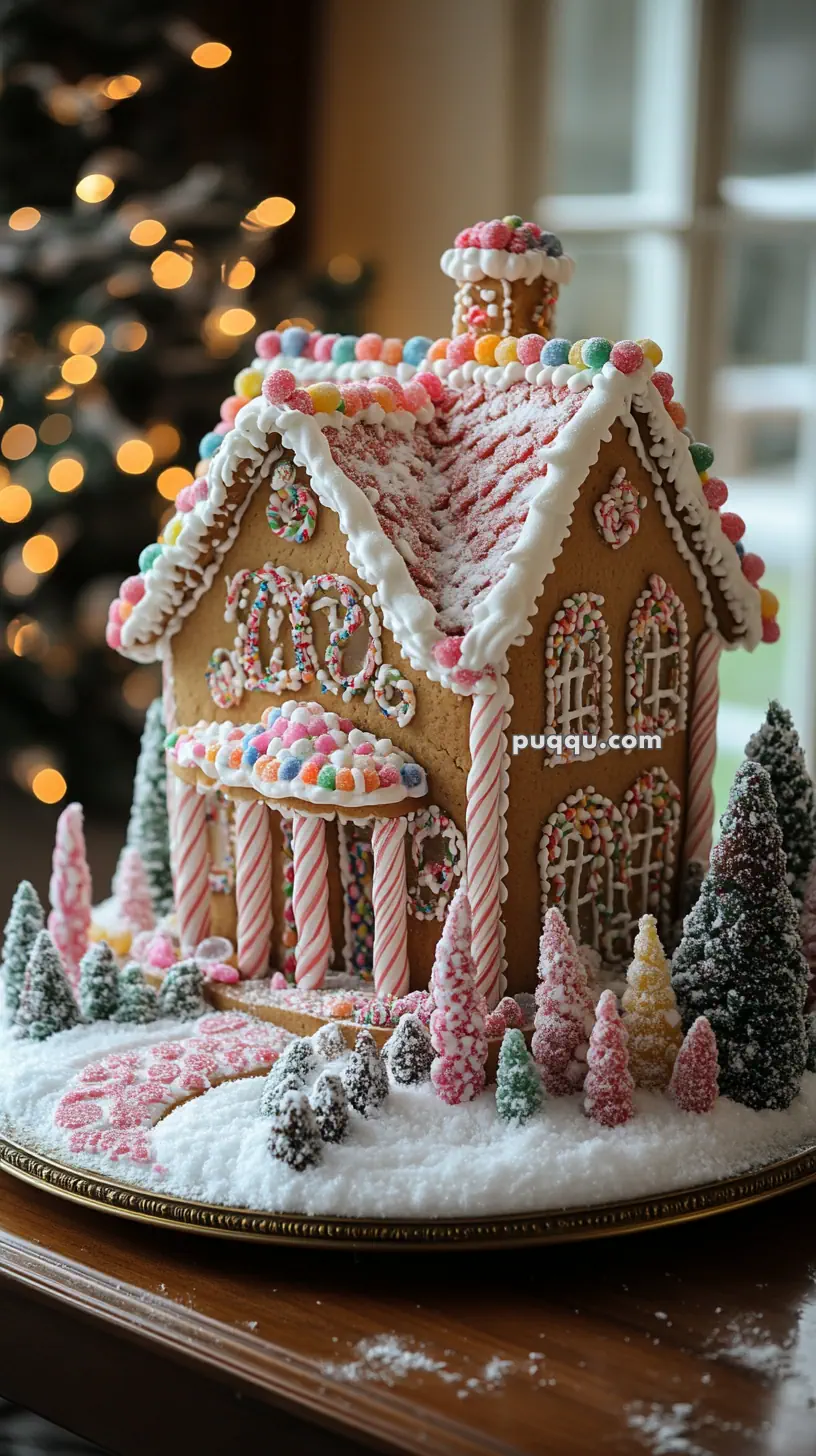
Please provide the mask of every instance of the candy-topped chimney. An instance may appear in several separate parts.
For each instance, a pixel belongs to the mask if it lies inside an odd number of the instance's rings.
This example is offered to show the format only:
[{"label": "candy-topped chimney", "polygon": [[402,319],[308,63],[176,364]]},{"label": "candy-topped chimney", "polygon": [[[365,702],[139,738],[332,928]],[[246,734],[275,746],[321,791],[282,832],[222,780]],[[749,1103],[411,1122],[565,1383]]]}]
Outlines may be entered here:
[{"label": "candy-topped chimney", "polygon": [[441,265],[443,272],[457,283],[452,324],[452,336],[468,332],[478,336],[489,334],[521,336],[535,332],[547,339],[553,335],[555,307],[560,284],[570,282],[574,269],[574,260],[563,252],[561,242],[554,234],[545,232],[535,224],[513,215],[487,222],[480,222],[458,233],[454,247],[442,254]]}]

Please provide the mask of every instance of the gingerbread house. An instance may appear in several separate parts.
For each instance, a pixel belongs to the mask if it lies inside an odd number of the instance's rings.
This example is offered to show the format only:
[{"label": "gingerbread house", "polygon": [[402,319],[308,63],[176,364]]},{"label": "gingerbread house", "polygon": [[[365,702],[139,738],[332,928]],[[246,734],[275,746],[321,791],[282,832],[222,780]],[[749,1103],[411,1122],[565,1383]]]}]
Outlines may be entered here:
[{"label": "gingerbread house", "polygon": [[303,990],[321,987],[331,971],[369,978],[380,996],[426,987],[446,906],[459,880],[467,878],[478,986],[488,1000],[534,988],[543,907],[561,905],[575,934],[611,964],[627,956],[639,916],[649,909],[666,926],[677,913],[685,866],[709,856],[719,653],[776,637],[775,600],[758,588],[762,560],[742,550],[740,518],[722,511],[727,489],[708,473],[712,452],[692,440],[652,342],[552,339],[554,294],[573,270],[556,239],[513,218],[462,233],[442,264],[457,286],[451,339],[341,338],[292,329],[260,336],[255,364],[240,373],[219,427],[202,443],[207,463],[112,608],[108,640],[132,659],[163,664],[177,920],[183,945],[220,932],[234,941],[243,977],[284,968]]}]

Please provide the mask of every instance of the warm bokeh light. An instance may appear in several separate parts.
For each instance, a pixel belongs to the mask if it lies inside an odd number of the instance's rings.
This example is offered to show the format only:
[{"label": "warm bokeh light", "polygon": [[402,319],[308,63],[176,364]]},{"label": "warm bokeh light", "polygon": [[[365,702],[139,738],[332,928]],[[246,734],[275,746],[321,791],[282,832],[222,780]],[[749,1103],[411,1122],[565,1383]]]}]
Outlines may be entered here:
[{"label": "warm bokeh light", "polygon": [[92,324],[82,324],[71,332],[67,346],[70,353],[80,355],[95,355],[101,350],[105,342],[105,333],[99,326]]},{"label": "warm bokeh light", "polygon": [[68,383],[75,385],[87,383],[97,373],[97,366],[95,360],[86,355],[73,355],[66,359],[61,367],[61,374]]},{"label": "warm bokeh light", "polygon": [[119,469],[128,474],[140,474],[146,472],[151,467],[154,457],[152,448],[146,440],[136,439],[129,439],[122,443],[116,453],[116,462]]},{"label": "warm bokeh light", "polygon": [[73,394],[73,390],[70,385],[62,384],[49,391],[44,397],[46,401],[60,401],[69,398]]},{"label": "warm bokeh light", "polygon": [[72,432],[72,422],[69,416],[62,413],[56,413],[43,420],[39,428],[39,436],[42,442],[51,445],[63,444],[70,436]]},{"label": "warm bokeh light", "polygon": [[222,43],[214,41],[200,43],[192,52],[191,58],[195,65],[207,69],[213,69],[221,67],[228,62],[232,54],[231,48]]},{"label": "warm bokeh light", "polygon": [[54,804],[60,802],[64,797],[67,791],[67,784],[65,779],[59,771],[51,767],[43,767],[36,772],[31,781],[31,792],[41,802],[47,804]]},{"label": "warm bokeh light", "polygon": [[22,561],[27,570],[37,575],[45,574],[53,570],[59,560],[59,551],[56,541],[50,536],[46,534],[37,534],[27,539],[22,548]]},{"label": "warm bokeh light", "polygon": [[177,429],[171,424],[167,422],[157,422],[147,429],[146,438],[152,449],[156,460],[161,461],[169,459],[177,453],[181,444],[181,437]]},{"label": "warm bokeh light", "polygon": [[[189,470],[180,466],[174,466],[163,470],[159,475],[156,482],[157,491],[164,499],[173,502],[181,489],[192,482],[194,478]],[[0,492],[0,503],[2,500],[2,492]]]},{"label": "warm bokeh light", "polygon": [[343,284],[352,284],[360,278],[362,271],[362,265],[358,259],[349,254],[340,254],[333,257],[327,265],[327,272],[334,281]]},{"label": "warm bokeh light", "polygon": [[100,203],[109,197],[113,191],[115,184],[112,178],[104,174],[90,174],[80,179],[76,185],[75,190],[78,197],[84,202],[94,204]]},{"label": "warm bokeh light", "polygon": [[113,101],[118,101],[130,98],[141,89],[142,82],[138,77],[128,74],[111,77],[104,87],[104,94]]},{"label": "warm bokeh light", "polygon": [[2,579],[2,588],[8,596],[23,598],[30,595],[36,588],[38,584],[38,577],[25,566],[20,556],[15,555],[3,566]]},{"label": "warm bokeh light", "polygon": [[21,460],[28,456],[35,449],[37,441],[36,433],[30,425],[24,424],[15,424],[5,431],[0,442],[0,449],[5,458],[11,460]]},{"label": "warm bokeh light", "polygon": [[78,488],[84,479],[85,471],[84,466],[80,460],[71,456],[63,456],[53,461],[49,469],[48,476],[49,483],[53,490],[59,493],[68,493]]},{"label": "warm bokeh light", "polygon": [[61,125],[76,125],[81,120],[84,104],[82,96],[78,88],[65,84],[58,84],[50,89],[46,96],[46,104],[51,115]]},{"label": "warm bokeh light", "polygon": [[264,198],[248,216],[265,227],[277,227],[289,221],[293,216],[296,210],[295,205],[288,199],[278,196]]},{"label": "warm bokeh light", "polygon": [[47,647],[47,638],[40,623],[30,618],[18,618],[9,624],[7,632],[7,642],[13,654],[18,657],[36,657]]},{"label": "warm bokeh light", "polygon": [[140,246],[151,246],[159,243],[166,234],[166,228],[161,222],[155,219],[144,219],[134,225],[129,235],[131,241]]},{"label": "warm bokeh light", "polygon": [[8,226],[14,231],[27,231],[35,227],[41,221],[41,213],[35,207],[24,206],[11,213],[8,220]]},{"label": "warm bokeh light", "polygon": [[240,308],[232,308],[222,312],[218,319],[218,325],[223,333],[233,337],[243,335],[249,332],[256,325],[256,317],[248,310]]},{"label": "warm bokeh light", "polygon": [[10,524],[15,524],[25,519],[31,509],[32,497],[26,488],[17,484],[9,484],[0,489],[0,521]]},{"label": "warm bokeh light", "polygon": [[229,288],[237,290],[246,288],[253,282],[256,272],[255,267],[249,259],[242,257],[229,269],[225,267],[222,271],[222,275]]},{"label": "warm bokeh light", "polygon": [[121,352],[135,352],[144,346],[148,336],[148,331],[140,321],[131,320],[121,322],[114,327],[111,337],[112,347]]},{"label": "warm bokeh light", "polygon": [[135,269],[121,270],[109,278],[106,284],[107,292],[112,296],[118,298],[129,298],[139,291],[141,284],[140,273]]},{"label": "warm bokeh light", "polygon": [[165,250],[154,259],[151,265],[151,271],[155,284],[164,289],[174,289],[184,286],[189,280],[192,275],[193,267],[191,261],[170,250]]},{"label": "warm bokeh light", "polygon": [[313,332],[315,328],[314,324],[310,319],[303,317],[296,316],[284,319],[278,322],[276,326],[276,331],[281,332],[292,327],[302,328],[309,332]]}]

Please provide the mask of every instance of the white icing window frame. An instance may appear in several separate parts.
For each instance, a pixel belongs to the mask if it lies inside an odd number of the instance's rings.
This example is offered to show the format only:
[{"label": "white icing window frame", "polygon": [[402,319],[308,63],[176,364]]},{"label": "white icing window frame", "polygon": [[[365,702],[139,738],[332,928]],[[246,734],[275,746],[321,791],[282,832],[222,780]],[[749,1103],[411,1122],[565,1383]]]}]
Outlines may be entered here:
[{"label": "white icing window frame", "polygon": [[[607,740],[612,729],[611,659],[609,632],[603,613],[604,597],[593,592],[577,592],[564,599],[551,621],[545,645],[545,735],[566,735],[594,736],[601,742]],[[582,746],[577,753],[567,750],[562,754],[547,754],[544,765],[553,766],[569,762],[592,760],[601,749]],[[583,701],[584,685],[589,678],[594,690],[588,701]],[[573,691],[577,684],[577,703]]]},{"label": "white icing window frame", "polygon": [[[657,574],[652,574],[646,587],[637,598],[627,634],[625,654],[625,698],[628,732],[632,734],[657,733],[665,737],[685,730],[688,710],[689,640],[686,610],[674,588]],[[671,659],[676,661],[669,683],[662,682],[663,665]],[[661,638],[667,633],[670,639],[668,646],[661,645]]]},{"label": "white icing window frame", "polygon": [[[581,911],[589,905],[592,931],[589,945],[601,953],[605,934],[623,887],[619,871],[623,852],[623,826],[621,813],[613,803],[590,786],[567,797],[548,818],[543,830],[539,852],[542,916],[553,904],[561,909],[575,939],[587,945],[581,924]],[[582,881],[586,867],[589,871],[585,885]],[[581,832],[589,828],[588,836]]]},{"label": "white icing window frame", "polygon": [[[623,907],[608,928],[604,940],[604,956],[612,964],[628,957],[640,917],[647,912],[656,916],[661,934],[665,936],[670,929],[672,884],[676,863],[681,814],[681,794],[665,769],[657,766],[641,774],[626,792],[621,806],[623,823]],[[634,867],[636,851],[645,846],[646,851],[641,863]],[[640,893],[636,898],[633,893],[634,882],[639,882]],[[644,818],[643,827],[636,827],[641,814]],[[619,950],[615,943],[622,940],[622,946]]]}]

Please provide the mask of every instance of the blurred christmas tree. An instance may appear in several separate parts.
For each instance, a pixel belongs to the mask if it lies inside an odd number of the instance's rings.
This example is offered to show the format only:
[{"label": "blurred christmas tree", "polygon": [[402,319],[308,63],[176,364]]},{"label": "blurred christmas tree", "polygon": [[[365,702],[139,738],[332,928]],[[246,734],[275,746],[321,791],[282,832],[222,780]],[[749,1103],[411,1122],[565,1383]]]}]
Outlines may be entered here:
[{"label": "blurred christmas tree", "polygon": [[[200,436],[210,427],[257,330],[249,294],[262,284],[264,326],[273,325],[303,291],[295,269],[282,264],[274,238],[296,209],[284,196],[265,197],[271,173],[283,192],[294,173],[291,157],[272,170],[251,138],[242,138],[235,89],[223,91],[230,50],[157,0],[7,0],[0,13],[0,388],[0,618],[0,737],[5,767],[48,803],[68,792],[92,809],[127,806],[140,719],[158,684],[153,669],[135,669],[104,647],[107,602],[191,474]],[[287,23],[308,31],[309,4]],[[256,64],[247,26],[248,65]]]}]

